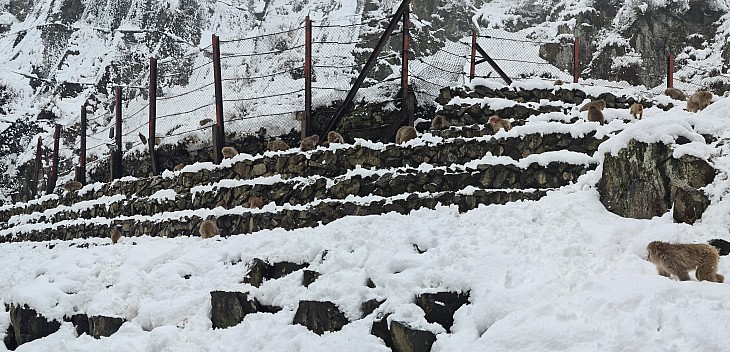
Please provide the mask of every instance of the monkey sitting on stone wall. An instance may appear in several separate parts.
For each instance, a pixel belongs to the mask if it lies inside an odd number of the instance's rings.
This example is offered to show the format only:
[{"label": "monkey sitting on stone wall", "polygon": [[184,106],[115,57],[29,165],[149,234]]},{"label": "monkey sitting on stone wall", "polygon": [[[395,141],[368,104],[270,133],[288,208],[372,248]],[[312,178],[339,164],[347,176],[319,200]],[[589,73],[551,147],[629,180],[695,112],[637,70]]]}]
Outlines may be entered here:
[{"label": "monkey sitting on stone wall", "polygon": [[83,185],[80,182],[73,180],[66,182],[63,187],[64,190],[68,192],[77,191],[81,189]]},{"label": "monkey sitting on stone wall", "polygon": [[449,127],[449,124],[444,115],[436,115],[432,121],[430,129],[433,130],[441,130],[445,129]]},{"label": "monkey sitting on stone wall", "polygon": [[687,99],[685,93],[680,90],[676,88],[666,88],[664,92],[664,95],[668,96],[673,99],[685,101]]},{"label": "monkey sitting on stone wall", "polygon": [[291,148],[289,146],[287,143],[280,139],[274,139],[276,140],[272,140],[267,143],[267,150],[270,151],[285,151]]},{"label": "monkey sitting on stone wall", "polygon": [[345,142],[343,136],[339,133],[335,131],[329,131],[327,135],[327,139],[328,143],[337,143],[344,144]]},{"label": "monkey sitting on stone wall", "polygon": [[120,230],[116,227],[113,227],[111,231],[110,236],[113,244],[116,244],[121,237],[122,235]]},{"label": "monkey sitting on stone wall", "polygon": [[506,119],[503,119],[497,116],[498,115],[494,115],[489,118],[489,125],[491,126],[494,133],[495,135],[500,129],[504,129],[506,131],[510,131],[512,127],[510,122]]},{"label": "monkey sitting on stone wall", "polygon": [[595,107],[599,109],[600,110],[604,110],[606,106],[606,104],[605,100],[601,99],[584,104],[579,110],[581,112],[589,110],[591,107]]},{"label": "monkey sitting on stone wall", "polygon": [[413,139],[417,138],[417,132],[414,127],[410,126],[403,126],[398,129],[396,136],[396,144],[401,144]]},{"label": "monkey sitting on stone wall", "polygon": [[209,219],[210,220],[206,220],[201,223],[199,229],[199,233],[202,238],[211,238],[217,235],[219,235],[220,232],[214,219],[213,220]]},{"label": "monkey sitting on stone wall", "polygon": [[315,149],[319,140],[319,136],[316,134],[303,138],[300,144],[300,150],[303,151],[309,151]]},{"label": "monkey sitting on stone wall", "polygon": [[223,158],[232,158],[237,155],[238,155],[238,151],[235,148],[231,147],[223,147],[221,151],[223,156]]},{"label": "monkey sitting on stone wall", "polygon": [[658,274],[664,276],[668,277],[672,274],[678,277],[680,281],[686,281],[690,279],[688,271],[696,269],[695,277],[700,281],[708,281],[722,283],[724,282],[724,276],[717,273],[719,257],[718,250],[714,247],[708,244],[675,244],[659,241],[655,241],[647,244],[648,260],[656,265]]},{"label": "monkey sitting on stone wall", "polygon": [[596,122],[600,122],[600,126],[605,124],[605,119],[603,114],[601,110],[596,106],[591,106],[588,110],[588,121]]}]

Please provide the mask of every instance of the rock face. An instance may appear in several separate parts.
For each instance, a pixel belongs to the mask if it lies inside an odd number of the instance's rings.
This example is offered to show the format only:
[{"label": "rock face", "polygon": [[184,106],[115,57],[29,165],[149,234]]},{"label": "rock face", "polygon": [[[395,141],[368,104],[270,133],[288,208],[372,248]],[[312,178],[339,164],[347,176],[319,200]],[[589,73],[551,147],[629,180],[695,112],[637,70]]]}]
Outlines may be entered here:
[{"label": "rock face", "polygon": [[244,279],[244,283],[249,283],[255,287],[260,287],[264,280],[269,279],[277,279],[285,276],[295,271],[308,267],[308,263],[299,264],[287,262],[278,262],[271,265],[258,258],[255,258],[248,273]]},{"label": "rock face", "polygon": [[428,293],[420,295],[416,297],[416,304],[424,310],[426,320],[431,323],[435,322],[441,325],[450,333],[450,329],[453,324],[453,315],[461,306],[468,303],[469,297],[469,293],[440,292],[438,293]]},{"label": "rock face", "polygon": [[34,310],[25,305],[21,307],[13,304],[10,309],[10,314],[11,324],[13,328],[15,337],[15,343],[19,346],[27,342],[40,338],[45,337],[57,331],[60,327],[61,323],[54,320],[49,321]]},{"label": "rock face", "polygon": [[88,327],[90,331],[92,336],[97,339],[101,337],[107,337],[118,331],[121,326],[125,321],[123,318],[115,317],[97,316],[93,316],[88,319]]},{"label": "rock face", "polygon": [[294,323],[306,326],[310,330],[320,335],[327,331],[337,331],[350,322],[334,303],[330,302],[306,301],[301,301],[294,317]]},{"label": "rock face", "polygon": [[397,352],[427,352],[431,350],[431,347],[436,340],[436,336],[431,332],[412,329],[407,325],[394,320],[391,324],[391,336],[393,343],[393,350]]},{"label": "rock face", "polygon": [[674,206],[674,219],[679,222],[694,223],[709,204],[708,198],[698,189],[711,183],[715,176],[715,171],[706,161],[690,156],[684,156],[678,159],[672,158],[672,148],[662,143],[648,144],[632,140],[627,147],[619,152],[617,157],[606,153],[602,176],[598,185],[601,201],[608,210],[620,216],[641,219],[648,219],[655,216],[661,216]]},{"label": "rock face", "polygon": [[265,313],[276,313],[282,309],[279,307],[263,305],[255,299],[250,299],[247,292],[238,292],[214,291],[210,293],[211,297],[211,318],[213,329],[222,329],[237,325],[243,320],[246,315],[260,312]]}]

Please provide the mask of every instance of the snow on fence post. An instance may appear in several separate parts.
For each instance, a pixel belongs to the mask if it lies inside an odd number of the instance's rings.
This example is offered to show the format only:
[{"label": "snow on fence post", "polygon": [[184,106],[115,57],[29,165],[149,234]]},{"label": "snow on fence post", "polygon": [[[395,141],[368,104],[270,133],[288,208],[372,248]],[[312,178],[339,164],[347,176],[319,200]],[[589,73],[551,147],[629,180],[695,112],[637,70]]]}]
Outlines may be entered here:
[{"label": "snow on fence post", "polygon": [[217,139],[218,144],[213,143],[214,151],[213,155],[215,164],[218,164],[222,161],[223,157],[221,149],[225,146],[225,134],[223,114],[222,80],[221,71],[221,63],[219,37],[213,33],[212,38],[213,59],[214,73],[215,101],[216,109],[216,122],[217,128],[212,129],[214,132],[219,134],[213,138],[214,143]]},{"label": "snow on fence post", "polygon": [[157,59],[154,57],[150,57],[149,91],[149,110],[148,114],[149,120],[149,127],[147,140],[151,166],[152,174],[155,175],[160,175],[159,165],[155,149],[156,141],[156,117],[157,85]]},{"label": "snow on fence post", "polygon": [[115,113],[116,117],[115,126],[115,139],[114,148],[112,148],[110,169],[111,173],[110,182],[116,179],[122,177],[122,108],[122,87],[118,85],[115,88]]},{"label": "snow on fence post", "polygon": [[37,143],[36,154],[35,161],[34,172],[30,189],[32,199],[35,198],[37,194],[37,187],[39,179],[39,174],[41,170],[42,164],[42,142],[39,136]]},{"label": "snow on fence post", "polygon": [[406,7],[403,13],[402,20],[402,42],[402,75],[401,80],[403,105],[406,106],[406,113],[409,126],[413,126],[415,121],[414,115],[408,106],[409,92],[408,70],[409,58],[408,54],[410,37],[409,32],[410,21],[409,20],[409,7]]},{"label": "snow on fence post", "polygon": [[58,176],[59,149],[60,134],[61,130],[61,125],[57,124],[56,123],[54,133],[54,147],[52,155],[52,161],[50,177],[49,177],[46,189],[46,194],[50,194],[54,191],[56,184]]},{"label": "snow on fence post", "polygon": [[476,32],[472,32],[471,52],[470,57],[470,81],[474,79],[475,75],[476,57],[476,46],[477,36]]},{"label": "snow on fence post", "polygon": [[573,83],[578,83],[579,77],[579,54],[580,50],[579,39],[576,35],[574,38],[573,63]]},{"label": "snow on fence post", "polygon": [[305,47],[304,70],[305,89],[304,96],[304,111],[301,123],[301,139],[306,138],[311,132],[311,114],[312,82],[311,62],[312,54],[312,27],[310,17],[306,15],[305,24]]},{"label": "snow on fence post", "polygon": [[667,88],[673,88],[673,84],[674,64],[674,58],[672,53],[669,53],[667,60]]},{"label": "snow on fence post", "polygon": [[80,137],[79,161],[79,165],[76,169],[75,180],[82,184],[86,184],[86,177],[85,179],[86,171],[86,144],[87,122],[87,106],[86,101],[81,107]]}]

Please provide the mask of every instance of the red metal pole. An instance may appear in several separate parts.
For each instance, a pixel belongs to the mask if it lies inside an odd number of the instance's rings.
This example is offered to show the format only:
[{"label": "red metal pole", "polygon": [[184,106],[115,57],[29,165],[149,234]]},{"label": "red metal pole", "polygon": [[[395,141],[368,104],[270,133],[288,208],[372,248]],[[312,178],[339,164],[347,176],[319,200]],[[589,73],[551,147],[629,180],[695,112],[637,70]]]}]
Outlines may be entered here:
[{"label": "red metal pole", "polygon": [[81,108],[80,139],[79,164],[79,168],[76,176],[76,181],[86,184],[86,162],[87,164],[86,155],[86,142],[87,120],[87,113],[86,109],[88,104],[84,103]]},{"label": "red metal pole", "polygon": [[115,114],[116,118],[115,125],[115,149],[112,153],[111,180],[114,180],[122,176],[121,168],[122,169],[121,161],[122,163],[122,86],[115,86]]},{"label": "red metal pole", "polygon": [[573,70],[573,83],[578,83],[579,77],[579,52],[580,50],[579,39],[576,35],[576,37],[574,37],[574,41]]},{"label": "red metal pole", "polygon": [[403,34],[402,41],[403,39],[402,48],[402,96],[404,103],[408,94],[408,63],[409,57],[408,53],[409,47],[409,10],[407,7],[403,14]]},{"label": "red metal pole", "polygon": [[673,84],[674,64],[674,58],[672,53],[670,53],[668,57],[667,72],[667,88],[673,88]]},{"label": "red metal pole", "polygon": [[156,131],[156,122],[157,80],[157,59],[150,56],[149,94],[149,110],[148,114],[149,122],[148,138],[147,139],[151,165],[153,175],[159,175],[160,172],[155,149]]},{"label": "red metal pole", "polygon": [[37,187],[39,179],[38,175],[41,170],[42,164],[42,142],[39,136],[37,144],[35,164],[34,171],[33,179],[31,187],[31,197],[35,198],[37,191]]},{"label": "red metal pole", "polygon": [[476,47],[477,35],[474,31],[472,34],[471,54],[470,59],[470,80],[473,80],[475,76],[476,56]]},{"label": "red metal pole", "polygon": [[305,89],[304,116],[302,123],[301,138],[303,139],[311,133],[311,113],[312,81],[312,30],[311,21],[308,15],[305,20],[305,54],[304,69]]},{"label": "red metal pole", "polygon": [[61,126],[56,123],[54,133],[54,147],[52,155],[52,161],[51,172],[46,189],[46,194],[51,194],[55,188],[56,183],[58,175],[59,151]]},{"label": "red metal pole", "polygon": [[217,129],[219,145],[215,148],[214,153],[215,163],[220,163],[223,157],[222,154],[221,149],[225,144],[225,134],[223,114],[222,80],[221,69],[221,63],[219,37],[213,33],[212,38],[213,55],[214,77],[215,94],[216,114],[216,124],[218,125],[218,129]]}]

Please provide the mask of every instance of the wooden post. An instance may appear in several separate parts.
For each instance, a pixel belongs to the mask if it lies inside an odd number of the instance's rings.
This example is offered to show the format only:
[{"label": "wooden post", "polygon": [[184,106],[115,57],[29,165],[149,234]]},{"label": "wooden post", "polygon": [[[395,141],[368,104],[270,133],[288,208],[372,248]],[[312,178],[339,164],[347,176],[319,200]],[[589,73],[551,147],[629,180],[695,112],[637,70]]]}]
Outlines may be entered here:
[{"label": "wooden post", "polygon": [[52,155],[52,160],[51,171],[50,175],[46,189],[46,194],[50,194],[54,191],[56,184],[58,176],[59,151],[61,126],[56,123],[54,133],[54,147]]},{"label": "wooden post", "polygon": [[[212,144],[212,146],[214,151],[213,155],[214,159],[217,157],[219,152],[221,154],[219,159],[214,162],[219,163],[220,163],[222,159],[222,147],[223,147],[220,140],[220,132],[219,130],[220,126],[216,124],[215,124],[211,126]],[[217,150],[218,153],[216,153]]]},{"label": "wooden post", "polygon": [[305,20],[305,47],[304,70],[305,87],[304,102],[304,110],[303,119],[301,122],[301,139],[303,139],[311,133],[312,127],[311,113],[312,81],[312,68],[311,64],[312,50],[312,27],[310,18],[308,15]]},{"label": "wooden post", "polygon": [[487,62],[497,73],[506,83],[507,85],[511,85],[512,81],[507,75],[488,54],[478,43],[475,46],[476,49],[483,58],[483,59],[476,63]]},{"label": "wooden post", "polygon": [[217,35],[213,34],[212,37],[213,57],[214,75],[215,98],[216,110],[216,123],[218,127],[215,131],[220,134],[217,136],[219,144],[215,149],[213,154],[215,163],[217,164],[221,162],[223,158],[221,149],[225,144],[225,134],[223,114],[222,80],[221,71],[221,63],[219,39]]},{"label": "wooden post", "polygon": [[42,166],[42,142],[40,137],[38,137],[35,162],[34,171],[31,186],[31,190],[30,188],[32,198],[35,198],[37,194],[37,187],[39,179],[39,174],[41,170]]},{"label": "wooden post", "polygon": [[579,39],[576,35],[574,38],[574,43],[573,64],[573,83],[578,83],[579,77],[579,52],[580,50]]},{"label": "wooden post", "polygon": [[[409,55],[408,55],[410,35],[409,34],[409,27],[410,23],[409,18],[409,7],[406,7],[403,13],[403,30],[402,41],[403,39],[402,48],[402,76],[401,78],[403,106],[409,105],[409,86],[408,73]],[[413,113],[406,113],[406,116],[409,126],[413,126],[415,122]],[[408,112],[410,108],[406,107],[405,111]]]},{"label": "wooden post", "polygon": [[470,58],[470,81],[474,79],[475,75],[476,57],[476,50],[477,36],[476,32],[473,32],[472,35],[471,53]]},{"label": "wooden post", "polygon": [[84,103],[81,108],[80,136],[79,164],[78,168],[76,170],[75,180],[82,184],[86,184],[86,144],[87,122],[87,113],[86,109],[88,104]]},{"label": "wooden post", "polygon": [[111,154],[111,181],[122,177],[123,172],[122,171],[122,86],[115,86],[115,113],[116,117],[115,130],[115,140],[114,149]]},{"label": "wooden post", "polygon": [[667,88],[673,88],[673,83],[674,63],[674,58],[672,53],[669,53],[667,61]]},{"label": "wooden post", "polygon": [[149,111],[148,115],[149,119],[149,123],[148,138],[147,138],[151,167],[153,175],[159,175],[160,173],[155,147],[156,135],[156,121],[157,79],[157,59],[153,57],[150,57],[149,95]]}]

